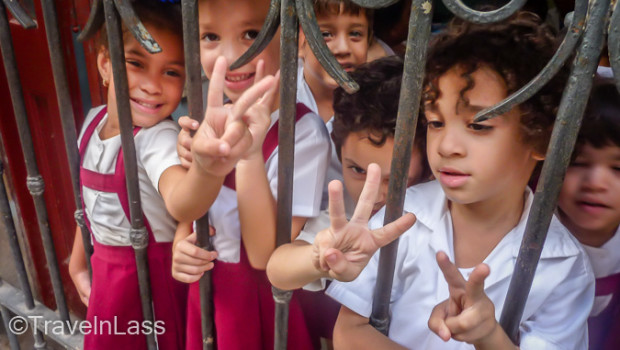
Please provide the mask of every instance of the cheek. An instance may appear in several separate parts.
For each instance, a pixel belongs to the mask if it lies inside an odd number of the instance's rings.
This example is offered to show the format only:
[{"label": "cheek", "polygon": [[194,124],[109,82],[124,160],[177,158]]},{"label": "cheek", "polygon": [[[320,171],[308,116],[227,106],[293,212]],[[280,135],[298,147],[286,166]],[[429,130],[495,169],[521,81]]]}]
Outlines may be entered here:
[{"label": "cheek", "polygon": [[201,54],[200,52],[201,57],[200,60],[202,68],[206,75],[208,79],[210,79],[212,74],[215,61],[217,57],[216,56],[211,50],[201,49]]}]

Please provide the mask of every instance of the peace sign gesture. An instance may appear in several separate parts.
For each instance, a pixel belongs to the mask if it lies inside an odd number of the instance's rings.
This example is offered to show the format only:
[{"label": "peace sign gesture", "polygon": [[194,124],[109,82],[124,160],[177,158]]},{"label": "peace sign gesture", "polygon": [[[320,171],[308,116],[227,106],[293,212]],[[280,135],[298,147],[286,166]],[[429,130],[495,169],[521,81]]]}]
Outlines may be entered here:
[{"label": "peace sign gesture", "polygon": [[380,187],[380,167],[373,163],[368,166],[365,184],[351,220],[347,221],[342,193],[342,184],[338,181],[332,181],[329,185],[329,204],[330,228],[319,232],[314,240],[313,251],[313,263],[317,269],[327,272],[332,278],[342,281],[351,281],[357,277],[377,250],[391,242],[411,227],[415,222],[415,216],[409,212],[397,220],[379,229],[369,230],[368,224]]},{"label": "peace sign gesture", "polygon": [[273,101],[277,85],[273,76],[268,76],[258,81],[250,88],[244,92],[233,105],[223,105],[223,89],[227,63],[225,57],[219,57],[216,61],[209,88],[207,99],[207,108],[204,119],[193,138],[191,148],[193,160],[203,172],[218,176],[224,176],[232,170],[237,162],[248,150],[254,143],[253,136],[248,126],[254,124],[256,118],[269,118],[269,111]]},{"label": "peace sign gesture", "polygon": [[432,312],[428,322],[429,328],[446,342],[451,338],[472,344],[478,349],[512,349],[516,348],[499,325],[495,318],[495,308],[493,302],[489,299],[484,290],[484,282],[490,273],[490,267],[483,263],[476,266],[467,281],[462,276],[456,265],[452,263],[444,252],[438,252],[436,256],[437,262],[449,287],[449,298],[435,307]]}]

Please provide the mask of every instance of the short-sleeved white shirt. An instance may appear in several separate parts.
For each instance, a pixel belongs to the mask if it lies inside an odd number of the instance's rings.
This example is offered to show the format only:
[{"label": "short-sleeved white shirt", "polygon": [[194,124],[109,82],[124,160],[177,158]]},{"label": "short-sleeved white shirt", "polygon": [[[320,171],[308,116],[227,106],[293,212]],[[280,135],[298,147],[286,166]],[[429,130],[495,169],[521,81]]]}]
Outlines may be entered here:
[{"label": "short-sleeved white shirt", "polygon": [[[613,237],[601,247],[594,247],[583,245],[584,248],[589,257],[596,279],[606,277],[615,274],[620,273],[620,227],[619,227]],[[595,297],[594,305],[591,312],[591,316],[596,316],[606,308],[612,298],[613,294],[608,295],[602,295]]]},{"label": "short-sleeved white shirt", "polygon": [[[403,209],[416,214],[418,222],[400,237],[391,300],[391,327],[389,331],[390,339],[408,348],[423,349],[473,349],[472,345],[451,340],[446,343],[428,329],[427,323],[433,308],[449,297],[448,286],[436,262],[436,252],[443,251],[454,261],[452,222],[445,195],[437,180],[408,188]],[[594,293],[594,277],[587,258],[579,244],[554,216],[552,221],[520,325],[520,349],[587,349],[587,328],[586,321],[592,305]],[[523,235],[533,196],[528,189],[524,211],[519,223],[505,236],[484,261],[490,268],[491,273],[485,282],[485,291],[495,306],[496,318],[499,320]],[[365,317],[370,317],[378,264],[378,252],[357,279],[349,283],[333,282],[328,289],[327,293],[353,311]],[[370,221],[370,228],[381,227],[385,213],[383,208]]]},{"label": "short-sleeved white shirt", "polygon": [[[309,112],[296,122],[295,129],[295,144],[292,207],[292,216],[313,218],[319,214],[321,197],[328,160],[329,144],[327,132],[320,117],[314,113]],[[214,226],[216,233],[213,239],[214,248],[218,253],[218,260],[234,263],[239,263],[241,238],[236,190],[223,186],[209,211],[210,225]],[[274,198],[277,198],[278,163],[278,146],[269,157],[265,164],[268,181]],[[279,114],[277,110],[271,117],[272,127],[278,119]],[[255,205],[263,205],[261,202]]]},{"label": "short-sleeved white shirt", "polygon": [[[158,190],[158,184],[160,177],[165,170],[172,166],[181,164],[176,149],[177,138],[179,130],[177,125],[171,120],[165,120],[149,128],[144,128],[139,131],[134,138],[142,209],[153,231],[155,240],[159,242],[167,242],[173,240],[177,224],[173,217],[167,212],[162,198]],[[117,246],[130,246],[129,233],[131,225],[122,208],[116,193],[108,193],[82,187],[85,212],[90,223],[93,236],[101,244]],[[103,174],[113,174],[115,171],[117,156],[121,147],[121,139],[119,135],[103,140],[99,139],[99,133],[108,117],[106,114],[95,130],[88,144],[83,160],[82,167]],[[90,110],[87,116],[78,141],[79,143],[87,127],[104,106],[100,106]]]}]

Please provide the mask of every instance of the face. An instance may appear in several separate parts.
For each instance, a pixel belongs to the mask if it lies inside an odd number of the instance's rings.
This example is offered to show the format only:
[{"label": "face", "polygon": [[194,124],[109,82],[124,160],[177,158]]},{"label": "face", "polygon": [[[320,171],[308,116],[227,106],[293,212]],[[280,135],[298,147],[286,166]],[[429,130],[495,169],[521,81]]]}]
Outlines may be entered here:
[{"label": "face", "polygon": [[[166,118],[176,109],[181,99],[185,80],[184,56],[181,37],[166,30],[159,29],[147,24],[146,28],[162,48],[162,52],[155,54],[150,54],[138,43],[132,35],[126,35],[124,39],[124,49],[133,125],[143,127],[151,127]],[[108,97],[108,112],[110,116],[118,118],[116,98],[111,61],[107,51],[103,50],[99,53],[97,61],[99,70],[103,80],[109,82]]]},{"label": "face", "polygon": [[[346,13],[341,13],[337,15],[331,15],[322,16],[317,18],[318,24],[324,39],[329,49],[345,71],[350,72],[354,70],[357,66],[366,62],[368,47],[368,43],[369,25],[365,13],[361,12],[357,15]],[[304,76],[314,95],[319,91],[332,91],[339,86],[334,79],[325,71],[314,55],[303,34],[300,37],[300,55],[304,60]]]},{"label": "face", "polygon": [[575,161],[571,163],[567,171],[559,199],[558,204],[562,221],[580,241],[585,243],[598,241],[602,244],[614,234],[620,222],[620,147],[611,145],[598,149],[586,143],[581,149]]},{"label": "face", "polygon": [[476,113],[499,102],[507,96],[506,84],[498,73],[488,67],[481,67],[471,75],[475,86],[464,94],[469,101],[467,105],[460,96],[460,92],[467,84],[459,67],[451,69],[439,78],[438,85],[440,95],[434,104],[425,105],[425,113],[428,124],[427,135],[427,151],[429,163],[434,176],[439,180],[446,195],[451,201],[462,204],[472,204],[494,199],[517,198],[522,195],[537,159],[532,146],[526,145],[521,136],[518,109],[514,109],[503,115],[481,123],[474,123],[473,119]]},{"label": "face", "polygon": [[[220,56],[225,56],[229,65],[238,59],[251,46],[261,29],[269,9],[269,1],[265,0],[201,0],[199,4],[200,58],[205,75],[210,79],[216,59]],[[279,31],[267,47],[255,58],[245,65],[233,71],[226,71],[224,92],[234,103],[240,95],[253,84],[258,61],[262,59],[265,63],[265,74],[274,75],[279,68]]]},{"label": "face", "polygon": [[[381,169],[382,183],[372,214],[376,213],[381,207],[385,205],[391,168],[391,162],[394,143],[394,138],[388,138],[384,144],[380,146],[375,145],[370,141],[368,132],[364,131],[351,133],[345,140],[341,148],[342,169],[345,188],[353,200],[357,203],[361,194],[366,178],[366,171],[370,163],[375,163],[379,165]],[[422,157],[417,148],[413,149],[408,173],[407,182],[408,187],[420,182],[423,169],[422,162]]]}]

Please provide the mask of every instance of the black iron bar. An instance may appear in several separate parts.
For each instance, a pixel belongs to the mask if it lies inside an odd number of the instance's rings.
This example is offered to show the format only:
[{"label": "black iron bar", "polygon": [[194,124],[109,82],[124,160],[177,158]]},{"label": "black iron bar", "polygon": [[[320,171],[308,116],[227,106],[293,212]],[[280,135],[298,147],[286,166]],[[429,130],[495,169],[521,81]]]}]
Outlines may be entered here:
[{"label": "black iron bar", "polygon": [[[129,201],[130,221],[131,221],[130,240],[135,253],[142,309],[144,320],[153,324],[154,320],[147,253],[148,241],[148,235],[143,222],[135,146],[133,136],[133,126],[129,101],[129,93],[125,61],[123,40],[119,15],[114,6],[114,0],[104,0],[104,10],[108,33],[109,51],[112,65],[117,104],[123,156]],[[154,334],[149,332],[146,336],[148,348],[153,349],[157,348]]]},{"label": "black iron bar", "polygon": [[24,156],[27,173],[27,186],[33,198],[40,232],[42,240],[58,311],[61,319],[68,322],[70,320],[58,266],[56,254],[48,222],[47,210],[44,197],[44,182],[38,170],[24,99],[13,48],[11,34],[4,5],[0,2],[0,45],[16,121],[21,145]]},{"label": "black iron bar", "polygon": [[[422,93],[426,57],[432,19],[433,9],[426,6],[427,0],[416,0],[412,2],[402,84],[400,94],[390,180],[388,186],[388,193],[384,226],[402,217],[407,178]],[[384,334],[388,334],[390,320],[389,305],[399,240],[395,241],[381,249],[380,254],[377,281],[374,294],[370,323],[378,330]]]},{"label": "black iron bar", "polygon": [[611,19],[610,21],[608,37],[608,46],[609,58],[615,79],[617,89],[620,91],[620,9],[620,5],[618,5],[618,1],[616,1]]},{"label": "black iron bar", "polygon": [[91,6],[88,19],[84,27],[80,33],[77,37],[78,41],[82,42],[92,37],[103,25],[105,20],[103,10],[103,0],[93,0]]},{"label": "black iron bar", "polygon": [[23,8],[18,1],[8,0],[3,0],[4,5],[5,5],[13,16],[20,24],[20,25],[26,29],[30,29],[36,27],[36,23],[33,20]]},{"label": "black iron bar", "polygon": [[134,37],[141,45],[145,49],[151,54],[161,52],[161,48],[157,42],[152,37],[136,15],[131,4],[131,0],[114,0],[117,10],[124,24],[133,35]]},{"label": "black iron bar", "polygon": [[81,228],[83,242],[89,274],[92,275],[92,270],[90,260],[93,251],[88,228],[85,223],[80,189],[79,186],[79,155],[77,145],[77,135],[74,115],[70,96],[66,71],[60,38],[56,7],[53,0],[43,0],[41,1],[49,52],[50,52],[51,63],[62,126],[65,143],[65,149],[68,159],[76,209],[74,216],[77,224]]},{"label": "black iron bar", "polygon": [[0,304],[0,311],[2,316],[4,327],[6,331],[7,337],[9,341],[9,345],[11,350],[20,350],[20,347],[18,339],[15,333],[13,332],[11,324],[11,316],[9,310],[4,306]]},{"label": "black iron bar", "polygon": [[[279,90],[280,96],[279,127],[277,205],[277,216],[276,247],[290,242],[291,236],[292,214],[292,192],[293,184],[295,121],[296,107],[297,69],[298,39],[298,24],[295,0],[283,0],[281,6],[281,30],[280,43],[281,51],[280,55],[281,79]],[[289,309],[289,303],[292,296],[292,291],[285,291],[272,287],[275,304],[275,334],[274,349],[282,350],[287,348],[287,344]]]},{"label": "black iron bar", "polygon": [[[445,6],[456,16],[467,21],[480,24],[497,22],[506,19],[514,14],[523,7],[527,0],[512,0],[507,4],[495,10],[489,11],[479,11],[471,9],[460,0],[442,0]],[[426,1],[430,3],[430,0]]]},{"label": "black iron bar", "polygon": [[526,226],[525,232],[501,316],[500,323],[515,345],[519,343],[519,327],[526,302],[557,200],[576,140],[594,75],[597,69],[599,56],[602,50],[605,19],[609,8],[610,0],[592,0],[583,40],[579,47],[568,82],[563,94],[541,175]]},{"label": "black iron bar", "polygon": [[576,0],[575,9],[572,21],[567,33],[557,51],[540,73],[524,86],[497,104],[478,113],[475,118],[476,123],[504,114],[517,105],[522,103],[532,97],[550,81],[559,71],[573,54],[582,36],[588,7],[588,0]]},{"label": "black iron bar", "polygon": [[[187,94],[189,117],[200,122],[203,118],[202,81],[200,59],[198,12],[197,0],[182,0],[181,4],[182,8],[184,49],[186,73]],[[209,270],[204,273],[199,282],[202,338],[203,350],[210,350],[215,348],[214,337],[213,305],[211,271]],[[204,249],[213,250],[209,234],[209,223],[208,214],[206,214],[196,221],[197,245]]]},{"label": "black iron bar", "polygon": [[362,7],[367,8],[376,9],[385,7],[389,6],[398,2],[400,0],[350,0],[354,3]]}]

